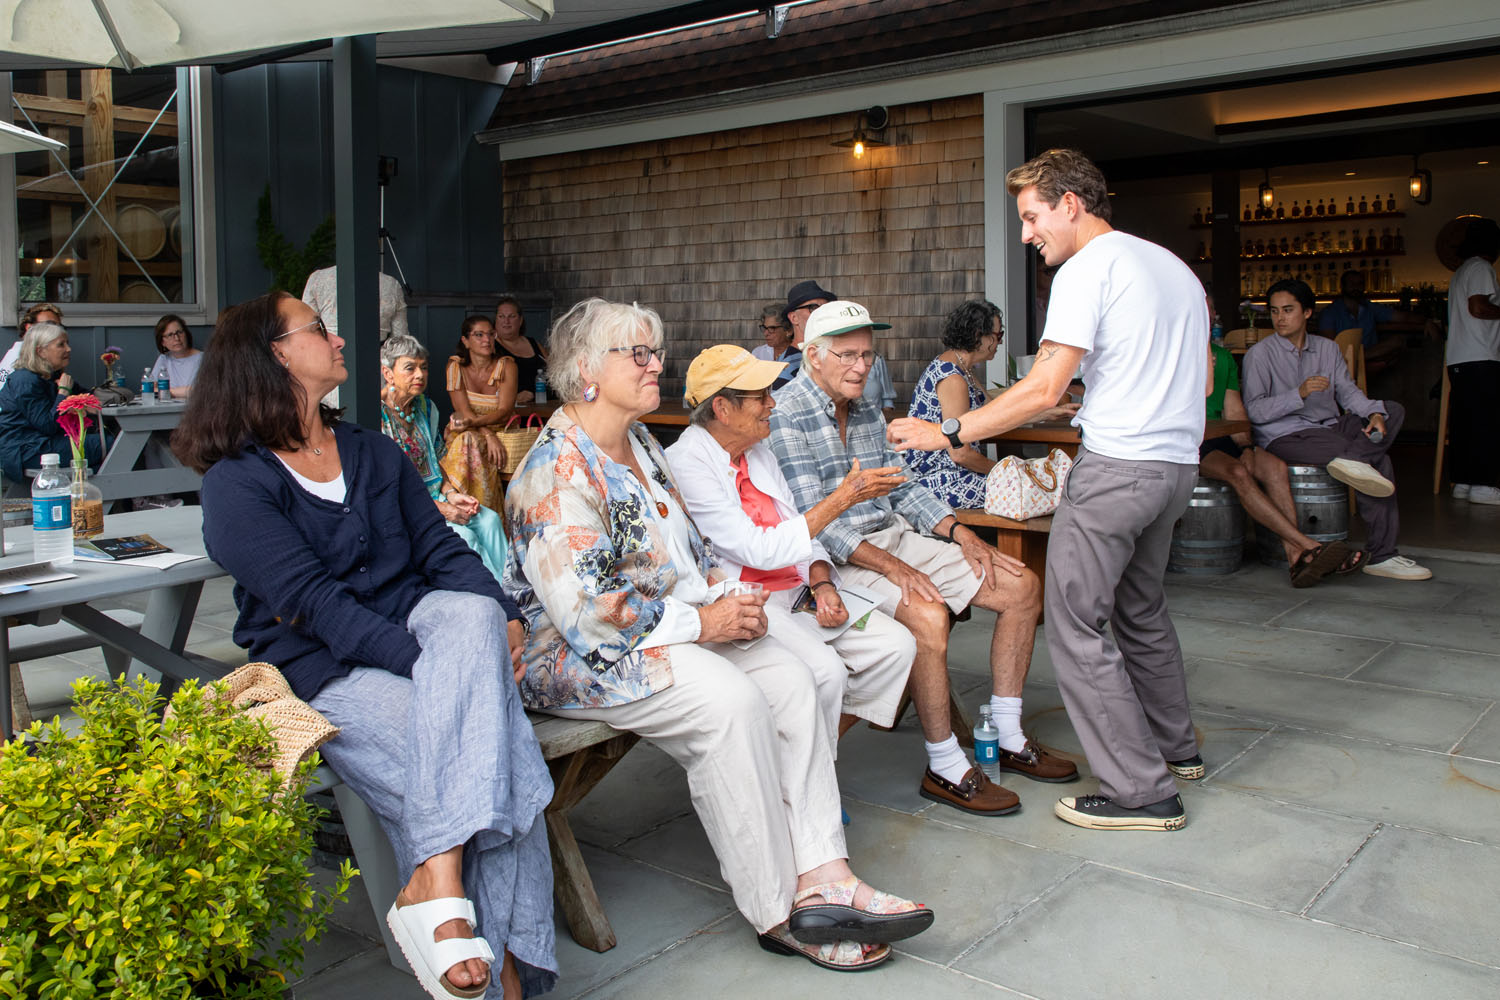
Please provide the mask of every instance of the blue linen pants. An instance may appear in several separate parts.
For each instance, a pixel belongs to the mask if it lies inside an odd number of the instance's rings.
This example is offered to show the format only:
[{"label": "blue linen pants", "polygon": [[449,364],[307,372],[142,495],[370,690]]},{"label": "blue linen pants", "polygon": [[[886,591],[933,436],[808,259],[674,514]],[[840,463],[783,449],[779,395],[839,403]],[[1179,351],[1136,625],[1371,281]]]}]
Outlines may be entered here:
[{"label": "blue linen pants", "polygon": [[[409,614],[407,626],[422,648],[409,679],[375,668],[360,668],[323,686],[310,703],[342,731],[320,749],[323,758],[378,816],[394,850],[401,882],[408,881],[417,864],[455,846],[463,845],[463,884],[478,913],[476,933],[486,938],[499,956],[503,947],[514,954],[526,996],[548,991],[557,980],[550,857],[543,813],[554,788],[513,680],[502,609],[493,599],[471,594],[439,591],[426,595]],[[500,997],[499,975],[494,974],[486,997]]]},{"label": "blue linen pants", "polygon": [[1103,794],[1129,809],[1156,802],[1177,793],[1165,761],[1187,759],[1198,751],[1188,704],[1182,652],[1166,606],[1163,583],[1174,524],[1185,510],[1197,477],[1197,466],[1165,462],[1116,460],[1080,449],[1053,521],[1048,545],[1045,602],[1047,643],[1067,712]]}]

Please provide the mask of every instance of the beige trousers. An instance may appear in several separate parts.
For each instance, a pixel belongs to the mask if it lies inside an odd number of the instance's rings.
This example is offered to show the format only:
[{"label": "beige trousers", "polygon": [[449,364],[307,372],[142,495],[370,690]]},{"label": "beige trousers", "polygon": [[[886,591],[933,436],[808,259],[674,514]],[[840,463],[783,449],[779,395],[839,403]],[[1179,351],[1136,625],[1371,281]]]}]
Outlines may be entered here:
[{"label": "beige trousers", "polygon": [[650,740],[685,768],[693,804],[740,911],[760,933],[784,921],[790,912],[798,874],[847,856],[838,790],[827,720],[838,716],[843,686],[818,682],[802,657],[768,636],[746,651],[727,644],[679,644],[671,647],[673,686],[638,701],[611,707],[549,710],[558,716],[596,720]]},{"label": "beige trousers", "polygon": [[[865,541],[892,554],[917,570],[926,574],[944,598],[952,613],[957,614],[969,605],[982,583],[964,557],[960,546],[919,532],[900,515],[896,515],[891,525],[865,536]],[[881,573],[848,564],[839,570],[844,580],[886,597],[879,609],[887,614],[894,614],[902,596],[900,588]]]},{"label": "beige trousers", "polygon": [[880,726],[892,726],[915,654],[915,639],[907,628],[879,610],[872,611],[864,631],[850,627],[830,643],[825,641],[814,615],[789,610],[801,587],[770,594],[766,606],[769,634],[804,658],[820,688],[826,684],[840,688],[840,698],[831,698],[820,690],[819,705],[832,705],[833,711],[826,724],[837,741],[838,716],[842,711]]}]

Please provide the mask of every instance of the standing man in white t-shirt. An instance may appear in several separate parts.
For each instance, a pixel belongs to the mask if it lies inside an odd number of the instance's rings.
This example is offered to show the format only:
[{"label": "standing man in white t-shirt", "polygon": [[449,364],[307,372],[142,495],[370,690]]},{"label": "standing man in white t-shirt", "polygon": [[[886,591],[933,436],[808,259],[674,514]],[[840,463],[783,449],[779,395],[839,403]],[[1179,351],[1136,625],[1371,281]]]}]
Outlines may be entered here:
[{"label": "standing man in white t-shirt", "polygon": [[1500,397],[1500,286],[1493,267],[1500,252],[1500,225],[1490,218],[1471,219],[1458,251],[1464,262],[1456,271],[1449,287],[1448,337],[1445,360],[1450,381],[1449,438],[1450,472],[1454,498],[1481,504],[1500,505],[1500,410],[1495,403]]},{"label": "standing man in white t-shirt", "polygon": [[1061,798],[1053,812],[1067,823],[1094,829],[1177,830],[1185,825],[1185,812],[1173,778],[1197,779],[1206,773],[1191,723],[1181,649],[1166,609],[1163,581],[1174,524],[1186,508],[1195,480],[1205,417],[1207,311],[1201,284],[1182,261],[1158,245],[1112,230],[1105,178],[1094,164],[1074,150],[1050,150],[1007,174],[1007,188],[1017,199],[1023,237],[1057,270],[1035,366],[1025,378],[987,405],[939,425],[906,418],[891,422],[888,436],[896,447],[935,450],[986,439],[1033,419],[1058,402],[1081,363],[1088,390],[1076,419],[1083,441],[1050,529],[1045,600],[1046,634],[1064,702],[1100,786],[1100,794]]}]

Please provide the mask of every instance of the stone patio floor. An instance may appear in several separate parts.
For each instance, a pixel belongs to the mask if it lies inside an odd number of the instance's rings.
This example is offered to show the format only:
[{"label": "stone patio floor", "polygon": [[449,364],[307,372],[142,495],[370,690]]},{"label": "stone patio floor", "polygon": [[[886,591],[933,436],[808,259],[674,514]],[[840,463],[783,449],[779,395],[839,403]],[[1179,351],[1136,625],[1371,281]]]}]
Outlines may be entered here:
[{"label": "stone patio floor", "polygon": [[[1171,997],[1496,997],[1500,981],[1500,556],[1424,556],[1436,579],[1415,585],[1355,576],[1296,592],[1281,571],[1255,565],[1221,578],[1169,577],[1169,600],[1183,646],[1207,779],[1182,785],[1188,828],[1175,834],[1090,832],[1063,824],[1050,813],[1056,796],[1094,790],[1060,699],[1041,634],[1026,695],[1026,725],[1042,742],[1075,756],[1086,773],[1077,785],[1050,786],[1007,775],[1024,806],[1016,816],[988,819],[969,816],[917,796],[924,755],[914,717],[890,734],[858,727],[843,740],[839,765],[853,866],[874,884],[927,902],[938,915],[932,930],[900,944],[889,963],[865,976],[840,975],[761,951],[727,893],[676,766],[643,743],[574,812],[574,825],[620,944],[602,955],[577,947],[559,921],[560,998],[924,997],[1152,998]],[[298,1000],[422,998],[414,980],[390,967],[359,885],[332,929],[310,952]],[[245,658],[228,638],[234,615],[227,583],[207,587],[189,643],[192,650],[233,663]],[[986,693],[987,616],[979,614],[956,630],[949,664],[966,702],[976,706]],[[25,677],[36,710],[64,706],[71,678],[103,669],[97,655],[28,663]]]}]

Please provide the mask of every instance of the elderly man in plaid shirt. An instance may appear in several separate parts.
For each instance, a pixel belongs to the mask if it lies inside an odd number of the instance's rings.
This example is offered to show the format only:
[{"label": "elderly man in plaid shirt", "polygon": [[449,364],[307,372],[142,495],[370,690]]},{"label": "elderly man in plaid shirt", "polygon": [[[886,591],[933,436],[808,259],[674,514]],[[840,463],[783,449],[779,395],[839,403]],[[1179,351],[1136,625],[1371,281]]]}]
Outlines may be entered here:
[{"label": "elderly man in plaid shirt", "polygon": [[[882,595],[881,609],[907,627],[917,639],[917,651],[909,683],[926,742],[929,763],[919,791],[926,798],[980,815],[1003,815],[1020,809],[1016,794],[988,780],[959,746],[950,722],[947,657],[950,616],[973,604],[998,613],[989,655],[992,680],[991,710],[1000,734],[999,768],[1045,782],[1075,781],[1077,768],[1026,738],[1021,729],[1021,693],[1030,662],[1042,595],[1037,576],[1016,559],[1003,555],[958,523],[953,511],[917,482],[909,481],[886,496],[856,504],[817,536],[837,564],[843,581]],[[802,376],[778,391],[771,417],[771,444],[800,509],[809,509],[840,484],[856,459],[866,469],[904,464],[885,442],[885,418],[861,396],[874,358],[872,331],[890,326],[872,322],[865,307],[845,300],[821,304],[807,319]]]}]

